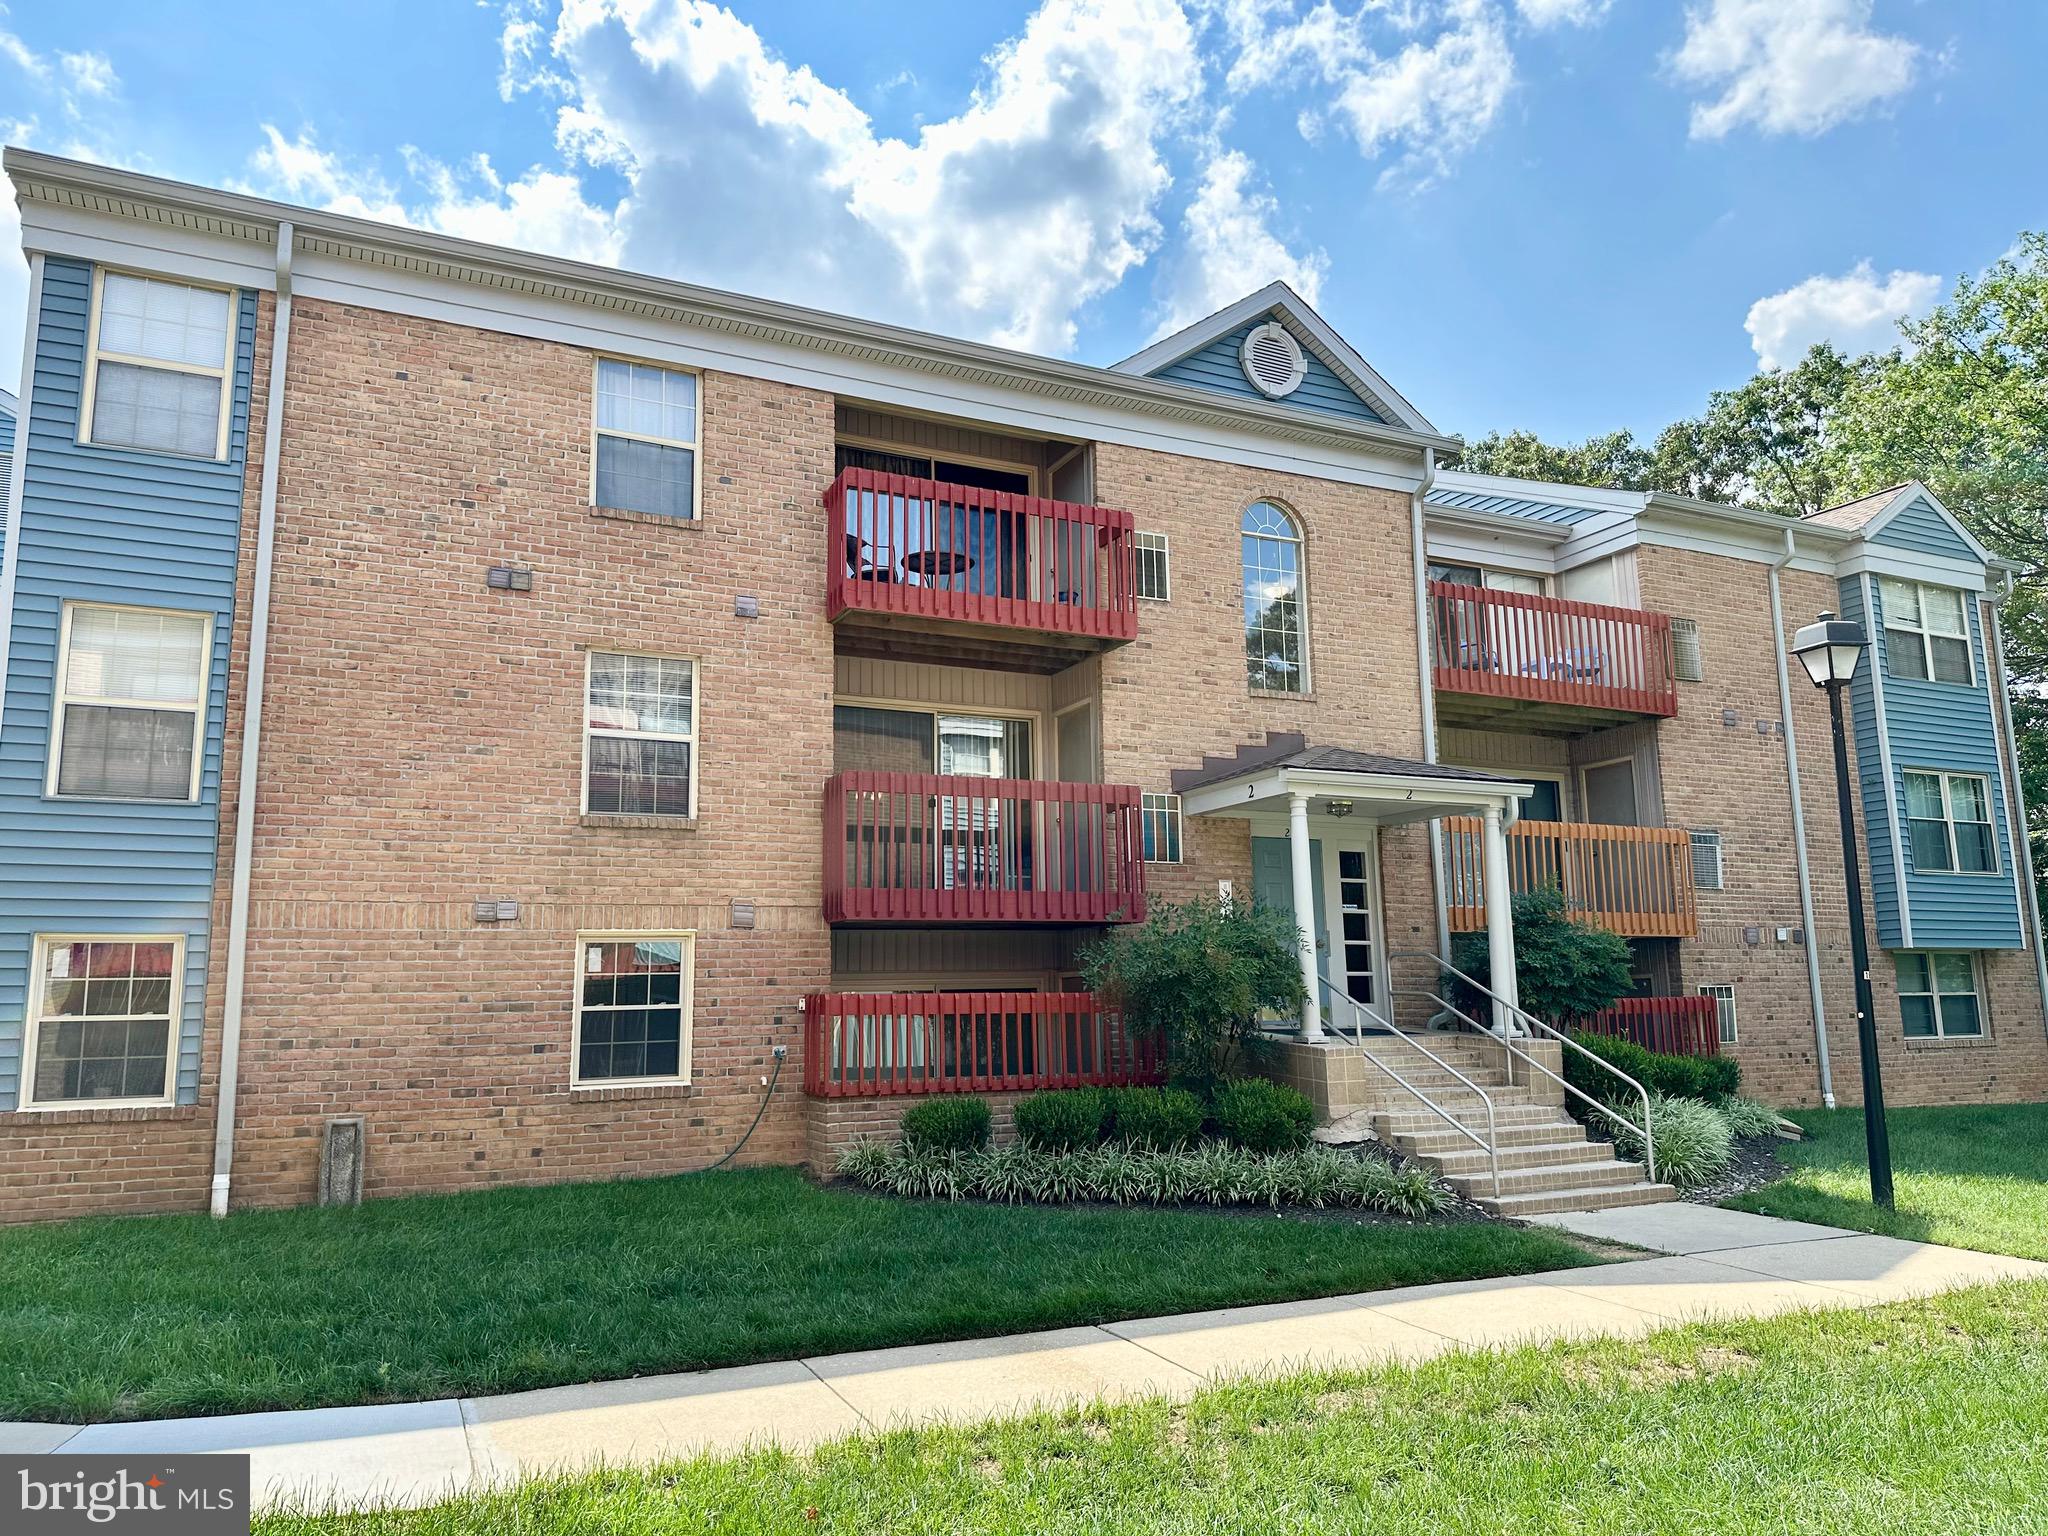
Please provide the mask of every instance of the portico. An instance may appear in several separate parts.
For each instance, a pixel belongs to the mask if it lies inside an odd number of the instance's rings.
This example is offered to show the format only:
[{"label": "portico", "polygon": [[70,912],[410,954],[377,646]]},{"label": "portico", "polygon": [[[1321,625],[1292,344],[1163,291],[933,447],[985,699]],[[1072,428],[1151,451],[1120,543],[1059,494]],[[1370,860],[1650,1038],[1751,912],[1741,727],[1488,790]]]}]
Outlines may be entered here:
[{"label": "portico", "polygon": [[[1532,792],[1532,785],[1464,769],[1310,744],[1299,735],[1274,733],[1266,743],[1173,775],[1185,815],[1235,818],[1251,823],[1255,902],[1283,906],[1295,915],[1304,990],[1300,1039],[1311,1044],[1325,1039],[1324,1004],[1333,992],[1347,998],[1380,1026],[1394,1028],[1394,1013],[1387,996],[1385,925],[1380,898],[1379,832],[1385,827],[1461,815],[1481,820],[1491,991],[1512,1003],[1517,999],[1506,834],[1520,799]],[[1517,1032],[1506,1010],[1496,1009],[1496,1032]]]}]

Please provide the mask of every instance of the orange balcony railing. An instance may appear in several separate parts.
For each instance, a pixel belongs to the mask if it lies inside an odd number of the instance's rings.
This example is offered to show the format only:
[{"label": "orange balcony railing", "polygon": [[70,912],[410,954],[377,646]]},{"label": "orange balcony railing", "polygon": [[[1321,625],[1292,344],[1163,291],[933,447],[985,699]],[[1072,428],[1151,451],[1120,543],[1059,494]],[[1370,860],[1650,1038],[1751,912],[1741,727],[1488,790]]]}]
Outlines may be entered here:
[{"label": "orange balcony railing", "polygon": [[850,468],[828,488],[828,619],[851,613],[883,614],[1073,637],[1106,645],[1132,640],[1137,630],[1133,519],[1124,511]]},{"label": "orange balcony railing", "polygon": [[805,999],[805,1088],[814,1097],[874,1096],[1051,1088],[1156,1082],[1163,1076],[1158,1043],[1127,1037],[1119,1014],[1085,993],[963,992],[959,993],[817,993]]},{"label": "orange balcony railing", "polygon": [[1648,611],[1440,582],[1430,582],[1434,686],[1439,691],[1529,704],[1580,708],[1622,715],[1671,716],[1678,712],[1669,616]]},{"label": "orange balcony railing", "polygon": [[1142,920],[1146,909],[1138,789],[1134,786],[848,770],[826,781],[824,816],[824,916],[831,922],[920,923],[962,922],[1083,924]]},{"label": "orange balcony railing", "polygon": [[[1691,874],[1689,833],[1683,829],[1523,820],[1509,829],[1506,841],[1511,888],[1517,894],[1556,887],[1573,913],[1627,937],[1692,937],[1697,933],[1697,908]],[[1445,818],[1446,869],[1451,927],[1458,931],[1478,931],[1486,927],[1482,823],[1474,818]]]}]

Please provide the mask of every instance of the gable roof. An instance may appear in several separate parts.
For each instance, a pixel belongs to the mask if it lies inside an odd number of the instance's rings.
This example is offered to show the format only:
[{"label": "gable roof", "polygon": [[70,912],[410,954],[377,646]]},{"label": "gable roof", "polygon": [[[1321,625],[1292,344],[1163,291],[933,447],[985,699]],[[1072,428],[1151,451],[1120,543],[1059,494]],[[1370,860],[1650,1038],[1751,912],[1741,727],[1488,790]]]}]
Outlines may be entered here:
[{"label": "gable roof", "polygon": [[1945,522],[1977,558],[1988,564],[1999,564],[1998,558],[1971,533],[1922,482],[1914,480],[1802,517],[1802,522],[1854,532],[1869,541],[1877,538],[1888,524],[1915,505],[1925,503]]},{"label": "gable roof", "polygon": [[1251,323],[1269,316],[1279,321],[1311,355],[1320,360],[1385,422],[1419,433],[1435,434],[1437,429],[1355,351],[1311,306],[1282,281],[1276,281],[1113,365],[1113,371],[1140,376],[1154,375]]}]

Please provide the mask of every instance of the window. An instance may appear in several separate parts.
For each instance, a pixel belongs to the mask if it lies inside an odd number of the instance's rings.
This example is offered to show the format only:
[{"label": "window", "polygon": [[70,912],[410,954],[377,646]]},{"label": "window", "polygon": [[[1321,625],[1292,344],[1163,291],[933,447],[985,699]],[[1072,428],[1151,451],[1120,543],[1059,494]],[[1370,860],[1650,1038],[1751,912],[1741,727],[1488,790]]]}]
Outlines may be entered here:
[{"label": "window", "polygon": [[1161,533],[1138,532],[1135,539],[1136,590],[1139,598],[1167,602],[1170,592],[1168,545],[1168,536]]},{"label": "window", "polygon": [[177,936],[45,936],[36,940],[27,1043],[29,1069],[21,1100],[25,1109],[74,1105],[155,1104],[168,1102],[174,1085],[173,1064],[183,943]]},{"label": "window", "polygon": [[1180,797],[1176,794],[1144,793],[1141,800],[1143,856],[1144,862],[1177,864],[1181,862],[1181,837],[1182,827]]},{"label": "window", "polygon": [[697,516],[698,378],[694,374],[603,358],[597,360],[594,498],[596,506],[686,520]]},{"label": "window", "polygon": [[1894,677],[1973,685],[1974,679],[1964,594],[1958,590],[1887,578],[1880,579],[1884,623],[1887,673]]},{"label": "window", "polygon": [[653,1082],[676,1083],[689,1081],[694,959],[694,932],[656,934],[589,934],[579,936],[580,970],[575,1016],[573,1086],[597,1086]]},{"label": "window", "polygon": [[1025,495],[1035,494],[1036,472],[1029,466],[1010,466],[997,461],[970,462],[938,458],[904,450],[841,443],[836,446],[836,467],[840,472],[850,468],[938,481],[953,485]]},{"label": "window", "polygon": [[1704,680],[1704,668],[1700,629],[1697,621],[1689,618],[1675,617],[1670,620],[1674,675],[1677,681],[1699,682]]},{"label": "window", "polygon": [[587,677],[585,808],[586,813],[685,818],[695,814],[693,755],[696,719],[694,664],[688,660],[592,652]]},{"label": "window", "polygon": [[867,771],[1025,779],[1032,775],[1032,722],[1024,718],[942,714],[924,710],[841,704],[834,707],[834,772]]},{"label": "window", "polygon": [[85,397],[80,412],[82,440],[100,446],[129,448],[222,460],[227,456],[228,412],[224,409],[233,359],[232,293],[223,290],[110,271],[97,273]]},{"label": "window", "polygon": [[1546,583],[1542,576],[1528,573],[1486,569],[1476,565],[1459,563],[1429,562],[1427,576],[1430,581],[1530,595],[1544,595]]},{"label": "window", "polygon": [[1719,1043],[1724,1046],[1735,1045],[1738,1041],[1738,1029],[1734,987],[1730,985],[1705,985],[1698,989],[1699,995],[1714,999],[1716,1006]]},{"label": "window", "polygon": [[1695,830],[1690,833],[1690,849],[1693,885],[1698,889],[1718,890],[1723,888],[1723,869],[1721,835],[1716,831],[1703,831]]},{"label": "window", "polygon": [[1251,688],[1268,692],[1303,693],[1308,688],[1301,569],[1302,538],[1293,518],[1276,506],[1264,501],[1253,504],[1241,519],[1244,624],[1248,678]]},{"label": "window", "polygon": [[1974,957],[1966,952],[1897,952],[1894,957],[1904,1036],[1908,1038],[1966,1038],[1982,1036],[1983,1028]]},{"label": "window", "polygon": [[198,799],[202,761],[201,740],[212,622],[210,615],[68,603],[63,610],[54,728],[47,787],[50,794],[91,798],[190,802]]},{"label": "window", "polygon": [[1915,872],[1991,873],[1997,869],[1989,780],[1977,775],[1907,771],[1905,777],[1909,836]]}]

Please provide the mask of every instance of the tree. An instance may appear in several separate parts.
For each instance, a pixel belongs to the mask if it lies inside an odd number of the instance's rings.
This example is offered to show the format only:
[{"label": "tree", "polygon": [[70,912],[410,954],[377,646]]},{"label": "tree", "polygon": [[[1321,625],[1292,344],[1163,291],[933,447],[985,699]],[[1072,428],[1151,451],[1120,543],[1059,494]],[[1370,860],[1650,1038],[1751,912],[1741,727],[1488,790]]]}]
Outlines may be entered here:
[{"label": "tree", "polygon": [[[1629,991],[1632,983],[1632,953],[1626,940],[1608,929],[1574,920],[1561,893],[1552,887],[1514,896],[1511,906],[1519,1006],[1547,1023],[1560,1024],[1598,1012]],[[1459,940],[1454,963],[1465,974],[1483,982],[1490,976],[1490,944],[1481,932]],[[1467,993],[1459,1002],[1464,1011],[1483,1023],[1489,1015],[1486,999]]]},{"label": "tree", "polygon": [[1701,417],[1671,424],[1656,438],[1650,488],[1706,500],[1735,502],[1788,516],[1807,515],[1860,494],[1861,487],[1830,450],[1835,422],[1853,383],[1882,364],[1878,358],[1850,359],[1823,342],[1790,369],[1762,371],[1736,389],[1713,392]]},{"label": "tree", "polygon": [[1496,432],[1465,446],[1459,466],[1472,472],[1543,481],[1634,489],[1650,489],[1654,457],[1625,428],[1578,444],[1556,445],[1546,443],[1534,433],[1520,430],[1504,434]]},{"label": "tree", "polygon": [[1203,1090],[1258,1065],[1266,1042],[1259,1021],[1267,1012],[1298,1017],[1305,994],[1297,954],[1298,934],[1291,915],[1275,908],[1197,900],[1156,906],[1143,924],[1117,932],[1083,950],[1079,965],[1090,989],[1120,1011],[1131,1034],[1161,1041],[1171,1079]]}]

